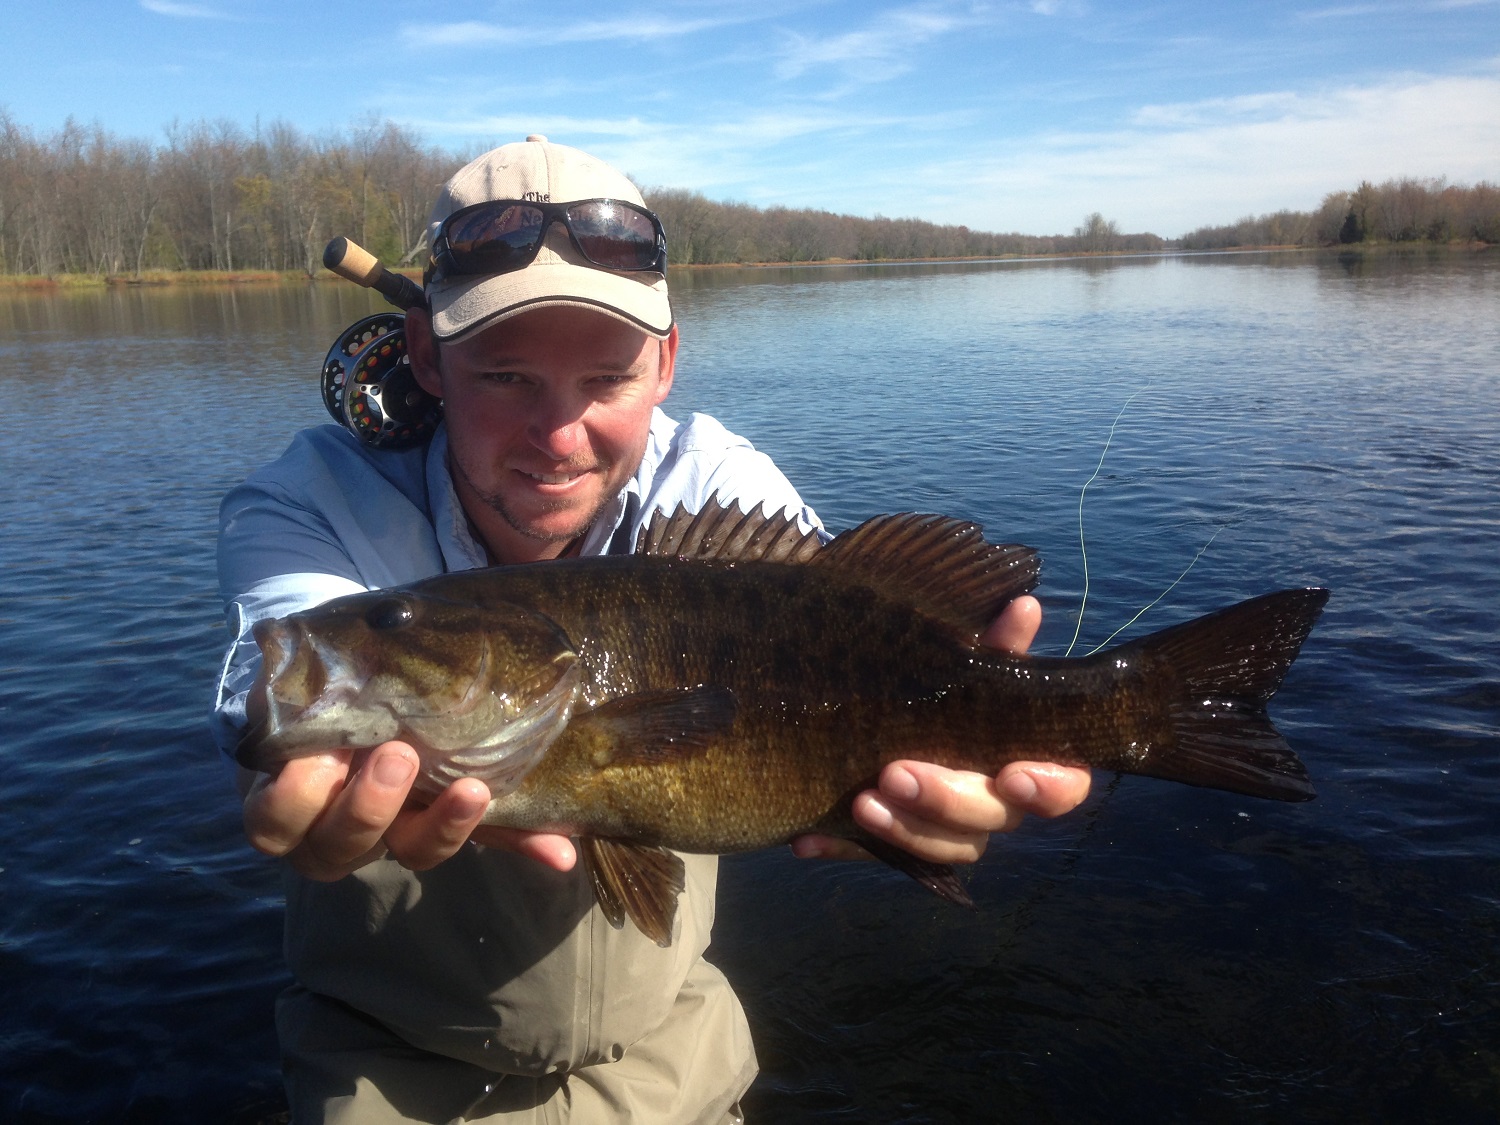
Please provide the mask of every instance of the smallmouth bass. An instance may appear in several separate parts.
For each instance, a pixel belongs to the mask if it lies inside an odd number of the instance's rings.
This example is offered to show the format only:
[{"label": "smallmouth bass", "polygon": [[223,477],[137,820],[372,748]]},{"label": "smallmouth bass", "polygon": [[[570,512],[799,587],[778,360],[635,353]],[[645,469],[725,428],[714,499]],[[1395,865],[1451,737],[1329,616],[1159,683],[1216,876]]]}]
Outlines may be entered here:
[{"label": "smallmouth bass", "polygon": [[860,832],[850,814],[851,801],[892,760],[911,758],[992,775],[1010,760],[1037,760],[1141,774],[1283,801],[1313,797],[1306,770],[1266,715],[1266,707],[1329,597],[1323,588],[1271,593],[1080,659],[1019,656],[984,648],[978,638],[1004,604],[1035,586],[1040,564],[1031,548],[986,543],[977,525],[939,516],[879,516],[825,544],[783,515],[746,514],[713,501],[698,514],[657,515],[632,556],[607,556],[451,573],[397,588],[344,597],[254,628],[264,658],[250,711],[259,715],[236,749],[240,764],[269,773],[290,758],[334,748],[368,748],[397,737],[414,745],[423,761],[415,791],[431,796],[462,775],[479,777],[492,787],[485,823],[577,835],[601,908],[617,927],[627,917],[661,945],[670,944],[682,870],[674,851],[721,853],[778,845],[808,831],[851,838],[948,899],[969,901],[953,873]]}]

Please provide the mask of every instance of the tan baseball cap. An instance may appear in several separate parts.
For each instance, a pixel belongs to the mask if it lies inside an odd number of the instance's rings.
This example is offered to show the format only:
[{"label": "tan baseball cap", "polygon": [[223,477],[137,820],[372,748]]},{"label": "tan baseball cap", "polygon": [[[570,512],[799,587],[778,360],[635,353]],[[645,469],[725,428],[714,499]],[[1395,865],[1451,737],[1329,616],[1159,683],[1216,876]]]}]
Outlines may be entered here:
[{"label": "tan baseball cap", "polygon": [[[603,312],[664,340],[674,324],[665,276],[649,272],[616,272],[591,265],[574,247],[560,221],[551,224],[535,260],[523,269],[501,274],[452,277],[426,285],[434,332],[440,340],[454,340],[531,308],[554,306],[579,307]],[[442,220],[463,208],[489,200],[506,199],[559,203],[598,198],[618,199],[645,206],[640,193],[627,177],[597,158],[574,148],[549,142],[543,135],[530,135],[525,141],[508,144],[487,152],[454,174],[443,186],[429,218],[428,244],[433,246]]]}]

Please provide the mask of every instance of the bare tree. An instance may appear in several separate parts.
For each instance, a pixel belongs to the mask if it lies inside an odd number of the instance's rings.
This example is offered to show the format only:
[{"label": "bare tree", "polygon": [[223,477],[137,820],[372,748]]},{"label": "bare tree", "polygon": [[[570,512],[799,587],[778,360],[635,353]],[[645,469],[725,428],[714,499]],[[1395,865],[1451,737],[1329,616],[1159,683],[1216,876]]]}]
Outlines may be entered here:
[{"label": "bare tree", "polygon": [[1120,240],[1119,232],[1115,222],[1105,219],[1101,213],[1096,211],[1085,218],[1083,225],[1074,229],[1073,236],[1078,244],[1078,249],[1084,252],[1106,252],[1118,249]]}]

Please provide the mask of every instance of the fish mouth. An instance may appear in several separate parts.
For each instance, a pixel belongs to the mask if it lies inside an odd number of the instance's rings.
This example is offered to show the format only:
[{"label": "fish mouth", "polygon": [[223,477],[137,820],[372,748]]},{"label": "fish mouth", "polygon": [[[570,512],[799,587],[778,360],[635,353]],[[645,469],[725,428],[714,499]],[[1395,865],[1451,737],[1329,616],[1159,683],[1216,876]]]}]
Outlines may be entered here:
[{"label": "fish mouth", "polygon": [[[261,651],[262,667],[248,693],[246,705],[247,728],[235,750],[236,761],[248,768],[268,772],[280,763],[302,754],[368,743],[368,733],[355,731],[350,705],[356,703],[364,679],[347,659],[324,643],[295,618],[259,620],[251,632]],[[394,728],[385,737],[395,736]]]},{"label": "fish mouth", "polygon": [[348,658],[313,634],[301,622],[291,621],[263,621],[256,624],[253,634],[262,651],[268,722],[276,729],[283,729],[297,722],[315,719],[338,707],[355,701],[363,684],[363,678]]}]

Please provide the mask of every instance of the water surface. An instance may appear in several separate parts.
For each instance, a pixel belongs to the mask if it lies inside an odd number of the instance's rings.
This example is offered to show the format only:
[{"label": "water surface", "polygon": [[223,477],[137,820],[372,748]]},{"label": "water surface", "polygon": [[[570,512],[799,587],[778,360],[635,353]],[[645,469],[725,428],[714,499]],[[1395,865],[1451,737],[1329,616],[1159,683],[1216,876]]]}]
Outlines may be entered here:
[{"label": "water surface", "polygon": [[[1287,805],[1103,774],[1083,810],[996,841],[969,881],[979,910],[958,911],[876,865],[800,863],[777,851],[727,859],[713,952],[745,999],[764,1070],[749,1103],[759,1121],[1495,1120],[1500,1110],[1500,830],[1500,653],[1500,271],[1483,255],[1399,258],[1239,255],[965,266],[709,271],[673,275],[683,341],[672,411],[708,410],[769,452],[834,528],[901,508],[959,514],[1044,552],[1042,652],[1067,649],[1086,582],[1078,538],[1078,496],[1119,422],[1084,506],[1089,591],[1080,650],[1098,643],[1169,586],[1210,539],[1208,551],[1128,637],[1279,586],[1329,585],[1335,597],[1272,708],[1320,788],[1317,802]],[[273,866],[243,844],[228,769],[209,745],[204,720],[224,641],[212,565],[217,497],[322,415],[315,373],[338,330],[379,305],[351,286],[329,285],[0,296],[0,376],[10,404],[0,577],[0,958],[0,1120],[259,1121],[281,1107],[270,1006],[281,984],[279,883]]]}]

